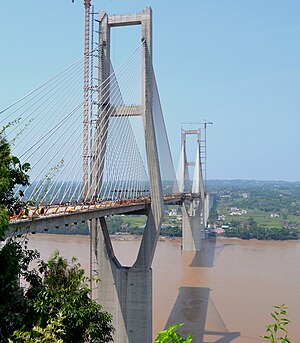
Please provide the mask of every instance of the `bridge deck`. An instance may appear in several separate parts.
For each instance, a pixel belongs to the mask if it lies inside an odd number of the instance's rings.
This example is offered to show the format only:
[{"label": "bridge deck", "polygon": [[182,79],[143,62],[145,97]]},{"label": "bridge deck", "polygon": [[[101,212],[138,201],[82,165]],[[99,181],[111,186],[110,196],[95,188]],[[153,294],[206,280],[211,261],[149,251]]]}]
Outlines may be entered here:
[{"label": "bridge deck", "polygon": [[[14,230],[19,230],[24,231],[28,230],[33,231],[42,230],[50,228],[65,226],[69,224],[101,217],[124,214],[146,214],[151,204],[151,197],[146,197],[142,199],[115,201],[110,201],[96,202],[92,204],[76,204],[72,205],[68,204],[55,205],[44,207],[38,209],[34,207],[29,208],[25,211],[23,210],[19,215],[10,218],[9,227]],[[173,194],[171,195],[165,195],[164,200],[165,204],[171,204],[180,203],[182,200],[182,194]]]}]

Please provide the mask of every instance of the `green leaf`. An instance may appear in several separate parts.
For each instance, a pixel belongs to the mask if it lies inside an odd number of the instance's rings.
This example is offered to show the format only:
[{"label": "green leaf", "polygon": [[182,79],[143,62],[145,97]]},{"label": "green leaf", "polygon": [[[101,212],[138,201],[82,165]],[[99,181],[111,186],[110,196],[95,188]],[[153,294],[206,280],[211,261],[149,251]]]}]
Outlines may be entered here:
[{"label": "green leaf", "polygon": [[13,164],[17,164],[21,162],[20,161],[16,156],[12,156],[11,159]]},{"label": "green leaf", "polygon": [[29,163],[25,163],[22,165],[22,169],[24,172],[28,172],[30,169],[30,164]]},{"label": "green leaf", "polygon": [[[272,307],[278,309],[271,313],[272,318],[276,321],[273,325],[272,323],[268,325],[267,324],[266,331],[271,334],[269,335],[260,336],[264,339],[268,340],[273,343],[280,342],[292,343],[291,342],[291,341],[289,337],[288,338],[288,333],[285,327],[291,321],[287,318],[282,316],[282,315],[286,315],[286,310],[284,309],[288,308],[284,305],[280,305],[282,306],[274,306]],[[285,337],[281,337],[277,338],[276,334],[278,330],[280,330],[286,333]],[[280,310],[280,315],[279,313],[277,310]]]},{"label": "green leaf", "polygon": [[181,335],[175,332],[179,327],[183,326],[183,324],[176,324],[168,327],[166,330],[159,332],[157,337],[154,342],[155,343],[165,343],[169,342],[178,343],[188,343],[192,342],[192,335],[190,334],[187,335],[189,336],[185,339],[181,337]]},{"label": "green leaf", "polygon": [[277,320],[277,316],[273,313],[271,313],[271,316],[276,320]]}]

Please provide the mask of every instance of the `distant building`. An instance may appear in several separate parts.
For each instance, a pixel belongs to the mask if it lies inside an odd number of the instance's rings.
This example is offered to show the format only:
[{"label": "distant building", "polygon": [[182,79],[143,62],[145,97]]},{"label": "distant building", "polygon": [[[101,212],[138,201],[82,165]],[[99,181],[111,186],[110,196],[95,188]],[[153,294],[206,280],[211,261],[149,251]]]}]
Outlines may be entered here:
[{"label": "distant building", "polygon": [[218,220],[223,221],[227,220],[226,219],[226,216],[224,215],[220,215],[219,217],[218,215]]},{"label": "distant building", "polygon": [[240,216],[243,214],[239,211],[232,211],[228,214],[231,216]]},{"label": "distant building", "polygon": [[177,216],[177,209],[170,209],[169,214],[169,216]]},{"label": "distant building", "polygon": [[236,207],[231,207],[229,215],[234,216],[239,216],[247,214],[247,210],[241,209],[243,210],[241,210]]},{"label": "distant building", "polygon": [[224,233],[225,230],[223,228],[217,227],[219,228],[215,228],[210,231],[218,234]]}]

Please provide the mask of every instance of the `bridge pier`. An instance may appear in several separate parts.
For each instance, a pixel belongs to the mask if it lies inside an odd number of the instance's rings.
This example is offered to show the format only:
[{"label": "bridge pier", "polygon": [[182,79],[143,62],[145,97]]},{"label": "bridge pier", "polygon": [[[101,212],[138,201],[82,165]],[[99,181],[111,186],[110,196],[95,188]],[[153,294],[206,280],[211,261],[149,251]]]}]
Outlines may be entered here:
[{"label": "bridge pier", "polygon": [[211,201],[210,194],[208,193],[205,194],[204,203],[204,224],[206,229],[208,226],[208,220],[211,207],[210,202],[211,204]]},{"label": "bridge pier", "polygon": [[183,203],[182,208],[182,251],[200,251],[202,245],[201,241],[205,238],[205,226],[203,214],[201,210],[202,207],[200,203],[200,199],[190,201],[189,209],[186,208],[187,204]]},{"label": "bridge pier", "polygon": [[105,218],[94,219],[89,223],[93,233],[93,242],[98,263],[98,270],[100,281],[97,288],[97,296],[102,308],[112,314],[113,318],[113,325],[116,329],[114,336],[114,341],[120,343],[139,343],[142,341],[146,343],[152,343],[152,268],[146,265],[134,265],[131,267],[126,267],[122,266],[116,257],[113,249],[106,225]]}]

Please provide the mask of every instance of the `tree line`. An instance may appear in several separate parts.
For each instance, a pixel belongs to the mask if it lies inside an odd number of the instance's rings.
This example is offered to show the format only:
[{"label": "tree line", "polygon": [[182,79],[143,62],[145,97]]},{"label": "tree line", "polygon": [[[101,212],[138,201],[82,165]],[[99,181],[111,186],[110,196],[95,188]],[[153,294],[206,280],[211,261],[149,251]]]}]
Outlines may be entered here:
[{"label": "tree line", "polygon": [[223,236],[227,237],[235,237],[243,239],[247,239],[270,240],[294,240],[298,239],[298,233],[292,229],[288,228],[270,228],[257,225],[256,221],[251,217],[247,221],[242,223],[237,221],[231,221],[229,228],[225,229]]},{"label": "tree line", "polygon": [[[114,329],[111,323],[112,319],[110,314],[102,310],[101,306],[90,298],[90,290],[88,286],[88,280],[84,275],[84,271],[74,258],[70,263],[56,252],[48,262],[40,260],[39,251],[28,249],[26,239],[22,241],[10,237],[1,248],[0,255],[0,342],[37,342],[76,343],[89,341],[94,342],[111,342]],[[29,163],[21,164],[19,159],[11,154],[10,146],[5,135],[5,127],[0,132],[0,239],[3,240],[8,229],[9,215],[9,208],[19,201],[13,195],[13,189],[18,185],[25,186],[29,184],[29,178],[27,173],[30,168]],[[36,266],[33,270],[30,266],[33,261]],[[19,282],[23,280],[24,286]]]}]

